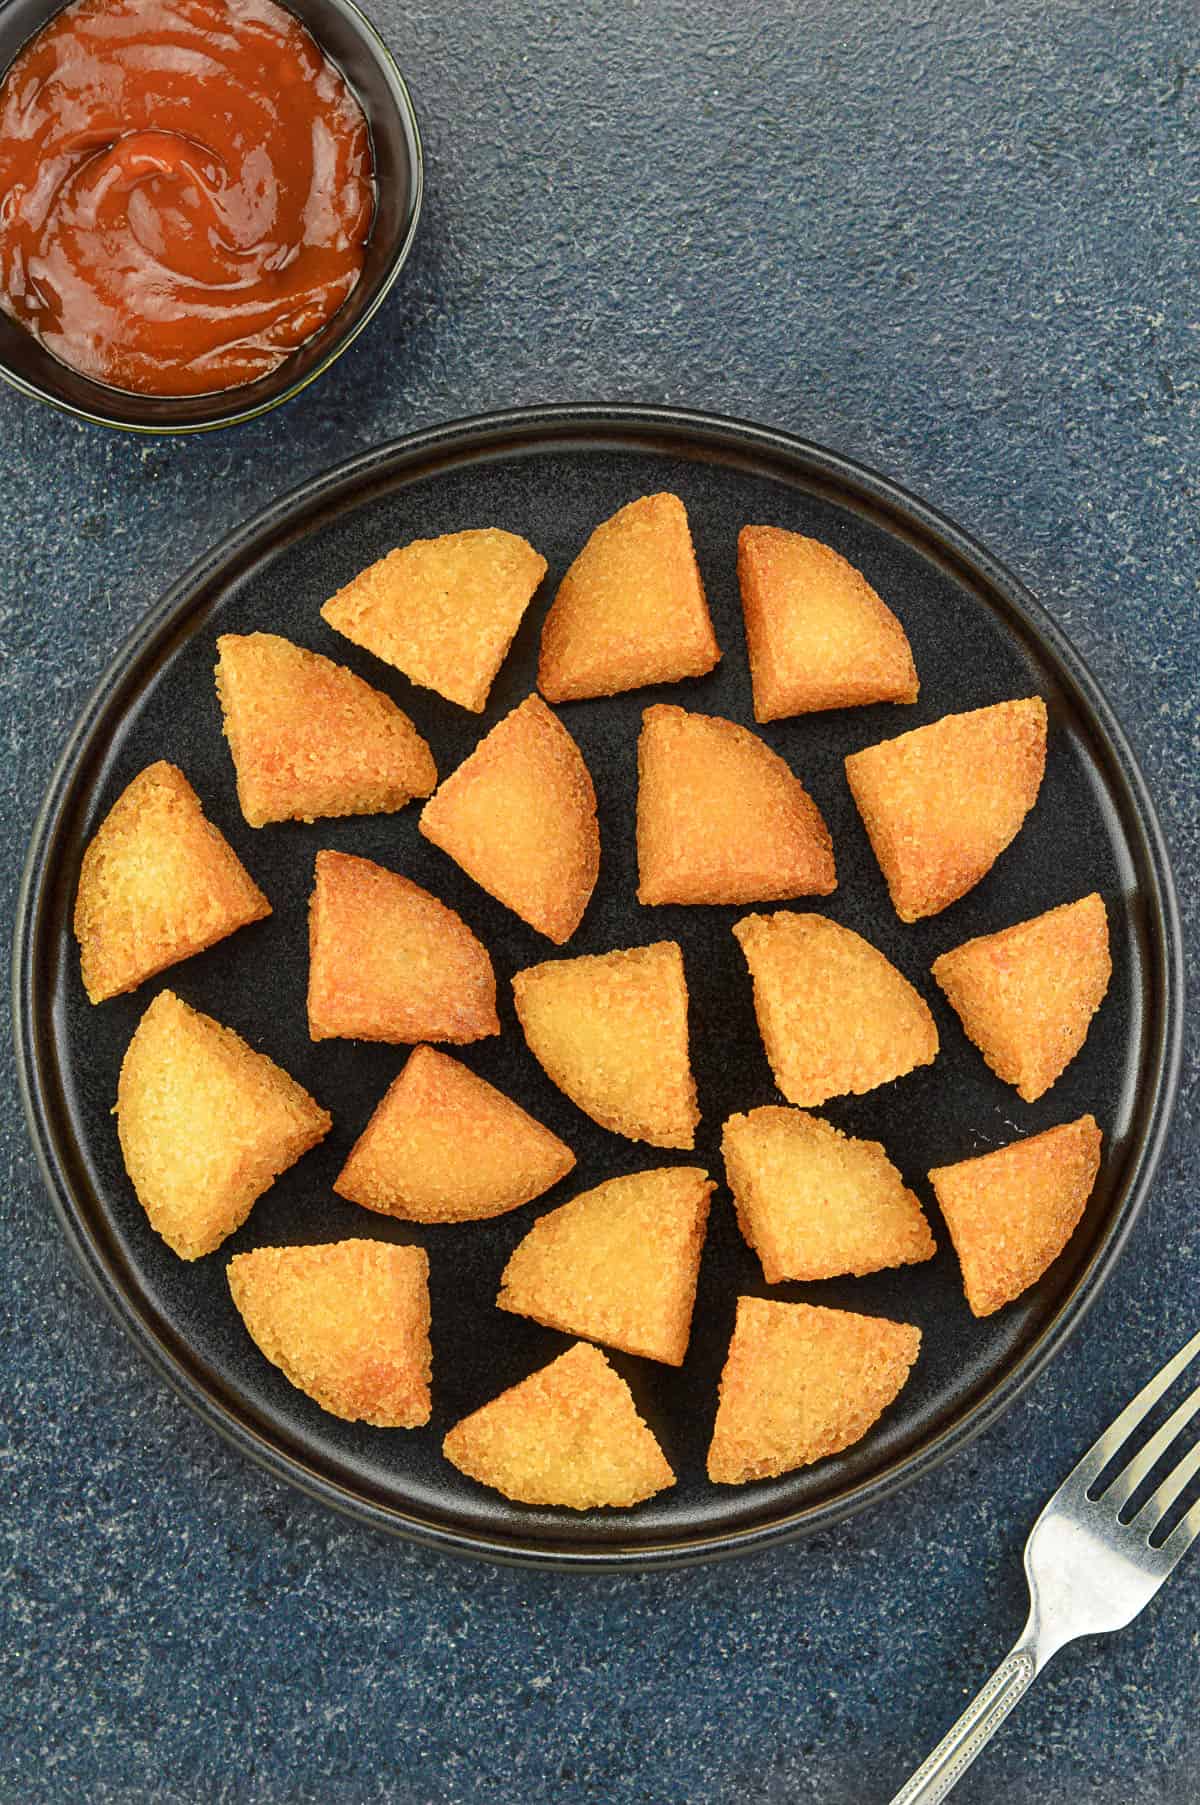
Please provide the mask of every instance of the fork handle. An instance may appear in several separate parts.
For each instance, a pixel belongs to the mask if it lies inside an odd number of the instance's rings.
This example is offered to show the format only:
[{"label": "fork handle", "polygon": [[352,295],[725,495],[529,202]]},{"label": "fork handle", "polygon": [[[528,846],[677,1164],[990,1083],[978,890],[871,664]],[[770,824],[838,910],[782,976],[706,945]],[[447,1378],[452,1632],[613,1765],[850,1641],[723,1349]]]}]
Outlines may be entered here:
[{"label": "fork handle", "polygon": [[937,1805],[946,1797],[1026,1691],[1040,1668],[1033,1644],[1023,1637],[991,1676],[933,1752],[894,1797],[890,1805]]}]

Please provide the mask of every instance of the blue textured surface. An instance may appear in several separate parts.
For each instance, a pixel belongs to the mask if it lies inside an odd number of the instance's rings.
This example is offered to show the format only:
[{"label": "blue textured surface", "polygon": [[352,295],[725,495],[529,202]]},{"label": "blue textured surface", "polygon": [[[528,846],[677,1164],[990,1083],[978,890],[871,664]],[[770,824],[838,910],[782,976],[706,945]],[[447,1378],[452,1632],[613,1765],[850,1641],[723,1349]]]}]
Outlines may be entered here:
[{"label": "blue textured surface", "polygon": [[[69,720],[124,632],[193,555],[265,500],[331,460],[408,428],[492,406],[578,398],[676,402],[762,418],[832,444],[893,473],[992,545],[1050,605],[1114,698],[1143,761],[1173,846],[1190,939],[1197,929],[1200,608],[1197,589],[1200,30],[1191,0],[990,6],[834,0],[800,18],[785,4],[425,5],[371,4],[412,82],[429,152],[429,203],[415,258],[386,312],[332,374],[284,413],[228,436],[144,444],[109,437],[0,394],[0,600],[5,911],[32,813]],[[1024,1616],[1019,1551],[1027,1526],[1069,1459],[1197,1321],[1197,1036],[1192,1034],[1177,1125],[1152,1202],[1111,1285],[1063,1355],[1003,1422],[916,1490],[816,1540],[730,1567],[575,1583],[439,1560],[340,1523],[245,1467],[149,1374],[75,1275],[50,1218],[5,1076],[0,1607],[0,1798],[500,1805],[556,1799],[616,1804],[885,1800],[1000,1655]],[[1131,1630],[1065,1650],[957,1796],[985,1805],[1050,1799],[1191,1804],[1200,1789],[1195,1559]]]}]

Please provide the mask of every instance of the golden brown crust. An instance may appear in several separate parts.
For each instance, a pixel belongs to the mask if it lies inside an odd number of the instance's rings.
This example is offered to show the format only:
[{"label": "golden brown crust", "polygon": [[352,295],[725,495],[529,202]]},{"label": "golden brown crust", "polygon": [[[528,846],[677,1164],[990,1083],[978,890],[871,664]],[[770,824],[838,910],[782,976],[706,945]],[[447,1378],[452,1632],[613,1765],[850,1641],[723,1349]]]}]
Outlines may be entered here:
[{"label": "golden brown crust", "polygon": [[931,971],[990,1068],[1028,1103],[1045,1094],[1084,1045],[1092,1018],[1106,994],[1112,970],[1106,910],[1100,895],[1092,894],[1000,931],[968,941],[935,959]]},{"label": "golden brown crust", "polygon": [[458,863],[482,887],[553,942],[563,944],[579,925],[598,876],[600,853],[595,794],[589,772],[575,741],[541,698],[534,693],[490,731],[461,766],[447,778],[420,814],[420,831]]},{"label": "golden brown crust", "polygon": [[315,857],[315,885],[310,904],[309,1029],[313,1040],[337,1037],[395,1042],[438,1041],[463,1044],[500,1032],[495,1005],[495,976],[487,950],[456,912],[410,880],[367,859],[323,849]]},{"label": "golden brown crust", "polygon": [[416,1048],[380,1102],[349,1155],[332,1189],[349,1200],[394,1217],[431,1223],[486,1219],[511,1211],[545,1192],[575,1166],[575,1156],[563,1142],[496,1088],[450,1056],[425,1046]]},{"label": "golden brown crust", "polygon": [[676,942],[665,941],[637,948],[544,963],[514,974],[513,987],[517,1013],[529,1047],[554,1083],[594,1120],[616,1133],[657,1146],[691,1149],[699,1116],[688,1046],[688,995],[681,951]]},{"label": "golden brown crust", "polygon": [[305,1090],[267,1056],[252,1049],[237,1033],[190,1007],[168,989],[155,998],[144,1013],[126,1051],[119,1076],[116,1112],[119,1139],[128,1176],[153,1228],[182,1259],[193,1260],[212,1251],[242,1224],[259,1195],[329,1131],[332,1119]]},{"label": "golden brown crust", "polygon": [[240,928],[271,914],[271,907],[219,830],[205,818],[198,796],[182,772],[164,760],[151,764],[129,783],[94,834],[83,856],[74,914],[74,930],[80,946],[82,979],[93,1004],[129,991],[166,968],[204,950]]},{"label": "golden brown crust", "polygon": [[960,1260],[968,1305],[978,1318],[993,1313],[1032,1286],[1065,1248],[1084,1211],[1099,1169],[1102,1134],[1092,1115],[1014,1142],[985,1155],[931,1170],[929,1176]]},{"label": "golden brown crust", "polygon": [[674,1366],[682,1364],[687,1349],[712,1182],[701,1167],[669,1167],[611,1179],[541,1216],[514,1250],[503,1273],[497,1306],[551,1327]]},{"label": "golden brown crust", "polygon": [[467,530],[409,543],[367,568],[323,605],[321,615],[332,628],[407,675],[411,680],[472,711],[481,712],[524,613],[547,570],[546,560],[523,538],[497,528]]},{"label": "golden brown crust", "polygon": [[805,535],[769,526],[744,526],[738,538],[738,569],[753,689],[755,718],[762,722],[809,712],[884,702],[911,703],[917,699],[919,684],[909,641],[899,620],[855,567],[830,547]]},{"label": "golden brown crust", "polygon": [[920,1204],[878,1142],[848,1137],[829,1122],[796,1109],[767,1105],[727,1119],[722,1144],[727,1176],[744,1236],[760,1257],[766,1281],[815,1280],[846,1274],[858,1275],[929,1259],[937,1250]]},{"label": "golden brown crust", "polygon": [[720,1385],[720,1397],[708,1460],[708,1477],[718,1484],[737,1484],[778,1475],[835,1454],[859,1441],[902,1390],[920,1348],[921,1332],[915,1326],[840,1310],[747,1297],[738,1300],[736,1324]]},{"label": "golden brown crust", "polygon": [[639,1416],[628,1387],[597,1348],[582,1342],[459,1422],[444,1438],[445,1457],[464,1474],[517,1502],[577,1509],[632,1506],[675,1484],[675,1477],[652,1433]]},{"label": "golden brown crust", "polygon": [[637,839],[639,870],[638,899],[644,904],[735,904],[831,893],[837,886],[831,835],[816,805],[786,763],[756,735],[732,722],[662,704],[645,709],[638,751]]},{"label": "golden brown crust", "polygon": [[548,701],[557,702],[617,693],[651,684],[705,675],[722,656],[714,635],[683,503],[676,495],[661,493],[634,500],[597,527],[564,576],[543,627],[537,685]]},{"label": "golden brown crust", "polygon": [[345,667],[273,633],[219,636],[215,681],[236,774],[239,803],[247,823],[255,828],[275,822],[397,811],[415,797],[427,797],[438,782],[430,747],[396,703]]},{"label": "golden brown crust", "polygon": [[908,923],[941,911],[976,885],[1016,835],[1038,795],[1045,767],[1047,720],[1045,703],[1037,696],[952,715],[846,757],[846,776],[898,915]]},{"label": "golden brown crust", "polygon": [[921,996],[881,952],[855,932],[823,916],[782,911],[772,915],[751,914],[734,925],[733,932],[742,947],[753,979],[755,1008],[762,1039],[778,1087],[792,1103],[809,1108],[841,1094],[861,1094],[933,1061],[938,1051],[938,1036],[932,1015]]},{"label": "golden brown crust", "polygon": [[266,1358],[327,1412],[341,1418],[383,1428],[415,1428],[427,1423],[431,1414],[428,1261],[423,1249],[358,1239],[322,1245],[261,1248],[233,1257],[226,1272],[232,1297],[248,1331]]}]

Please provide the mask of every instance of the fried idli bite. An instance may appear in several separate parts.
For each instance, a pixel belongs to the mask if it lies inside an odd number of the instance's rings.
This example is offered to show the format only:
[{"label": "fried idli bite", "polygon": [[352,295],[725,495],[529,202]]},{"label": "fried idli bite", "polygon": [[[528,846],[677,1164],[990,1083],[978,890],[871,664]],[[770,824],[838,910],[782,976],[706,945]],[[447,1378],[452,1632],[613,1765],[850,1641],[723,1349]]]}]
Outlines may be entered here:
[{"label": "fried idli bite", "polygon": [[1043,700],[1037,696],[952,715],[846,757],[846,776],[898,916],[908,924],[939,912],[974,888],[1014,838],[1038,796],[1045,768],[1047,715]]},{"label": "fried idli bite", "polygon": [[431,1365],[428,1257],[422,1248],[351,1238],[333,1244],[260,1248],[233,1257],[226,1272],[234,1303],[259,1350],[295,1386],[333,1416],[382,1428],[417,1428],[429,1422]]},{"label": "fried idli bite", "polygon": [[650,685],[706,675],[722,656],[713,631],[684,505],[677,495],[662,493],[634,500],[597,527],[564,576],[543,626],[537,686],[550,703],[605,696]]},{"label": "fried idli bite", "polygon": [[796,1109],[767,1105],[727,1119],[722,1144],[727,1177],[744,1237],[759,1256],[767,1283],[864,1274],[930,1259],[937,1250],[921,1205],[879,1143],[847,1136],[822,1118]]},{"label": "fried idli bite", "polygon": [[238,798],[246,823],[257,828],[275,822],[392,812],[435,789],[437,772],[429,746],[397,704],[342,665],[273,633],[219,636],[215,681],[236,774]]},{"label": "fried idli bite", "polygon": [[742,528],[738,542],[738,571],[751,672],[755,719],[761,722],[817,711],[888,702],[911,704],[917,700],[919,683],[909,641],[899,620],[857,569],[831,547],[799,533],[768,526],[749,526]]},{"label": "fried idli bite", "polygon": [[583,1111],[610,1131],[660,1147],[692,1149],[699,1115],[688,1047],[688,995],[681,950],[676,942],[664,941],[642,947],[549,962],[517,972],[512,979],[516,1009],[528,1046],[553,1082]]},{"label": "fried idli bite", "polygon": [[674,1366],[682,1365],[687,1348],[713,1181],[701,1167],[670,1167],[609,1180],[540,1217],[514,1251],[503,1273],[497,1306],[550,1327]]},{"label": "fried idli bite", "polygon": [[271,915],[271,907],[219,830],[206,819],[198,796],[180,769],[165,761],[157,761],[136,776],[117,799],[84,851],[74,913],[74,931],[80,947],[82,981],[93,1004],[130,991],[170,966],[203,951],[240,928]]},{"label": "fried idli bite", "polygon": [[844,1094],[862,1094],[934,1061],[940,1043],[933,1018],[922,997],[881,952],[858,934],[824,916],[783,911],[772,915],[750,915],[735,924],[732,930],[743,950],[753,981],[755,1011],[764,1047],[778,1088],[791,1103],[807,1108]]},{"label": "fried idli bite", "polygon": [[630,1507],[675,1484],[675,1477],[650,1429],[639,1416],[630,1389],[597,1348],[581,1341],[547,1365],[459,1422],[445,1437],[443,1451],[448,1461],[469,1477],[519,1503],[584,1510],[600,1507]]},{"label": "fried idli bite", "polygon": [[1084,1045],[1092,1018],[1106,994],[1112,970],[1106,909],[1100,895],[1092,894],[1000,931],[973,939],[938,957],[931,972],[958,1015],[967,1034],[996,1075],[1014,1087],[1025,1102],[1033,1102],[1050,1088]]},{"label": "fried idli bite", "polygon": [[1091,1115],[1014,1142],[981,1156],[931,1170],[929,1176],[959,1258],[968,1305],[976,1318],[990,1315],[1022,1294],[1040,1278],[1067,1245],[1085,1209],[1099,1170],[1102,1133]]},{"label": "fried idli bite", "polygon": [[734,904],[830,893],[837,887],[831,837],[819,810],[789,766],[757,736],[733,722],[665,705],[645,709],[638,749],[637,840],[639,872],[638,899],[643,904]]},{"label": "fried idli bite", "polygon": [[595,792],[584,759],[574,739],[538,695],[533,694],[494,727],[423,808],[419,822],[420,832],[458,863],[476,883],[555,944],[566,942],[580,923],[599,873],[600,848]]},{"label": "fried idli bite", "polygon": [[409,543],[367,568],[323,605],[321,615],[329,626],[422,686],[475,713],[483,712],[492,685],[525,612],[546,572],[547,562],[524,538],[497,528],[467,530]]},{"label": "fried idli bite", "polygon": [[381,1100],[348,1157],[333,1187],[337,1195],[386,1215],[429,1223],[460,1222],[496,1217],[525,1204],[552,1187],[575,1166],[575,1156],[565,1144],[508,1097],[452,1057],[426,1046],[416,1048]]},{"label": "fried idli bite", "polygon": [[781,1475],[843,1451],[862,1439],[903,1388],[918,1354],[922,1334],[916,1326],[830,1308],[744,1297],[738,1300],[735,1328],[721,1380],[718,1409],[706,1468],[713,1483],[734,1485]]},{"label": "fried idli bite", "polygon": [[360,857],[323,849],[316,855],[314,888],[310,902],[309,1024],[311,1039],[343,1038],[395,1042],[436,1041],[465,1044],[501,1031],[495,1005],[495,976],[487,950],[457,913],[421,887],[393,871]]},{"label": "fried idli bite", "polygon": [[236,1032],[190,1007],[167,989],[152,1000],[131,1038],[119,1074],[116,1110],[118,1136],[127,1174],[153,1228],[181,1259],[192,1261],[213,1251],[244,1222],[257,1198],[330,1131],[331,1116],[297,1083],[267,1056],[251,1048]]}]

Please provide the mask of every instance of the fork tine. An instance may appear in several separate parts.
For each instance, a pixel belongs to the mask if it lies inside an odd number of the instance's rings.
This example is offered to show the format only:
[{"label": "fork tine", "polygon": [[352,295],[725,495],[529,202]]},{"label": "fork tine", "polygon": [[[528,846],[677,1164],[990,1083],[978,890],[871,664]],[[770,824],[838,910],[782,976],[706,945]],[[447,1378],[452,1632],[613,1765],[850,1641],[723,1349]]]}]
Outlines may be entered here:
[{"label": "fork tine", "polygon": [[1200,1386],[1197,1386],[1147,1442],[1137,1455],[1125,1466],[1101,1495],[1107,1504],[1119,1511],[1149,1474],[1153,1467],[1200,1408]]},{"label": "fork tine", "polygon": [[1200,1501],[1191,1507],[1162,1545],[1162,1551],[1171,1555],[1176,1562],[1187,1550],[1200,1534]]},{"label": "fork tine", "polygon": [[1198,1441],[1163,1480],[1132,1520],[1132,1524],[1144,1528],[1150,1534],[1186,1487],[1200,1470],[1200,1441]]},{"label": "fork tine", "polygon": [[1146,1385],[1085,1454],[1070,1475],[1070,1479],[1089,1485],[1116,1455],[1156,1402],[1175,1381],[1200,1351],[1200,1333],[1197,1333]]}]

